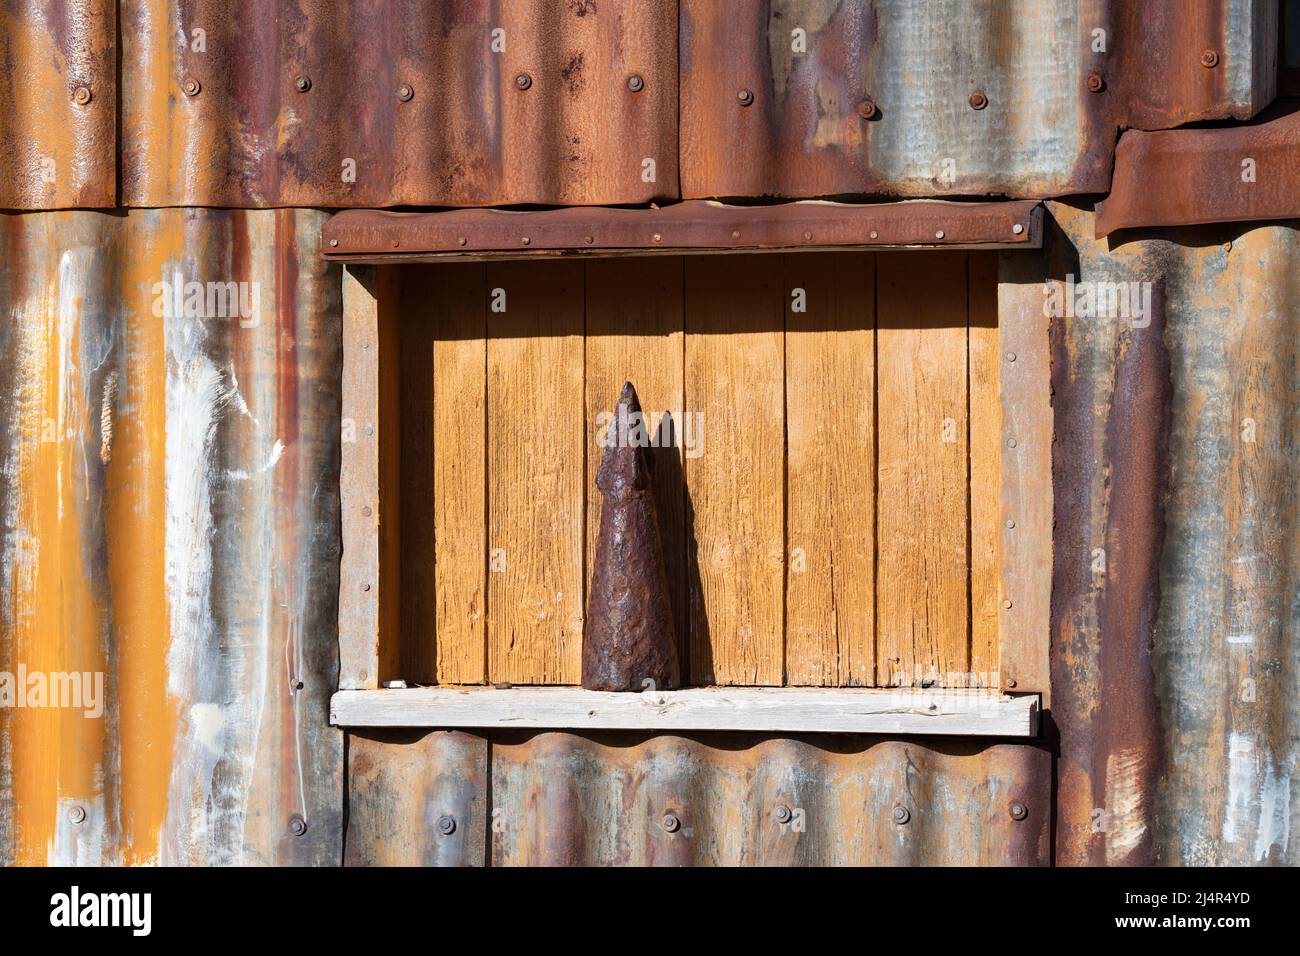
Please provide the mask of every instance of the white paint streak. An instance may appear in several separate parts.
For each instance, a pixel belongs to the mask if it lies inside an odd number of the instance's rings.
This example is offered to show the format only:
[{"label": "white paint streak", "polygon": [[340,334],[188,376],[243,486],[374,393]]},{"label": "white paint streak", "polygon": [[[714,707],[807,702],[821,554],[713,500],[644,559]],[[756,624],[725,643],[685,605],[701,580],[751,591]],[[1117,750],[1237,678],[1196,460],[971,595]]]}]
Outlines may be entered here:
[{"label": "white paint streak", "polygon": [[1107,810],[1106,843],[1106,857],[1108,866],[1122,864],[1130,853],[1138,847],[1148,828],[1141,784],[1147,760],[1145,751],[1139,748],[1123,748],[1109,755],[1106,772]]},{"label": "white paint streak", "polygon": [[1273,846],[1280,851],[1279,858],[1285,862],[1288,850],[1291,808],[1291,778],[1294,773],[1296,760],[1294,752],[1279,764],[1270,750],[1259,746],[1245,734],[1234,732],[1228,738],[1228,794],[1221,837],[1225,844],[1234,844],[1244,851],[1249,841],[1249,859],[1259,863],[1267,860]]}]

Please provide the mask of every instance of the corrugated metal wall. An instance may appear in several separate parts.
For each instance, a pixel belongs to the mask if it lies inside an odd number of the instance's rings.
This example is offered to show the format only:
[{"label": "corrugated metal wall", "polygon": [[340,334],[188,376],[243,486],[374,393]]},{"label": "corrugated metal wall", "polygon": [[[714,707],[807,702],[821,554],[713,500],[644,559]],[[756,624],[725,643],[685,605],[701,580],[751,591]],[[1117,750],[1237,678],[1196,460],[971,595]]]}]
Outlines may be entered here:
[{"label": "corrugated metal wall", "polygon": [[[1056,0],[945,6],[922,21],[901,1],[750,2],[729,18],[705,0],[402,3],[13,0],[0,10],[0,207],[12,210],[188,206],[637,203],[686,195],[1059,195],[1106,190],[1117,129],[1249,117],[1272,100],[1276,5],[1269,0],[1203,0],[1194,4]],[[1078,863],[1295,863],[1297,698],[1297,248],[1295,224],[1185,229],[1097,242],[1090,209],[1053,203],[1052,275],[1155,283],[1157,312],[1146,330],[1098,320],[1054,324],[1056,560],[1052,643],[1058,789],[1054,838],[1039,800],[1014,824],[1002,804],[1050,772],[1047,750],[855,741],[713,740],[411,734],[407,746],[352,737],[349,862],[1045,862]],[[337,675],[339,274],[315,255],[323,211],[150,210],[3,214],[0,307],[0,664],[107,673],[105,718],[89,722],[49,708],[0,710],[0,863],[334,863],[343,858],[344,738],[326,719]],[[258,317],[155,317],[155,282],[257,282]],[[778,801],[809,812],[799,839],[770,817]],[[437,843],[419,826],[453,814],[460,843]],[[902,830],[881,817],[896,801],[911,808]],[[807,55],[790,48],[795,27],[807,31]],[[1091,48],[1096,28],[1111,38],[1104,58]]]}]

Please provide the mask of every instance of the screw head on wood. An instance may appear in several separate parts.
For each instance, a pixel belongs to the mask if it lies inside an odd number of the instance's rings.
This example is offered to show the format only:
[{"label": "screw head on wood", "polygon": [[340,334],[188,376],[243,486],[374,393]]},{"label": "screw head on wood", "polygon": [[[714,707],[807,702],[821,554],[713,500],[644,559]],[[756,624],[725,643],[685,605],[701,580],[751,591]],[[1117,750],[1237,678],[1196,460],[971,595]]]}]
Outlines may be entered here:
[{"label": "screw head on wood", "polygon": [[906,825],[910,820],[910,812],[906,807],[898,806],[893,809],[892,816],[893,822],[898,825]]},{"label": "screw head on wood", "polygon": [[1010,610],[1013,606],[1013,602],[1009,599],[1005,599],[1002,603],[1003,608]]},{"label": "screw head on wood", "polygon": [[792,812],[788,806],[784,804],[779,804],[773,809],[772,814],[773,818],[780,824],[784,824],[788,822],[792,819]]},{"label": "screw head on wood", "polygon": [[1202,53],[1200,60],[1202,66],[1206,68],[1214,68],[1219,63],[1219,56],[1216,51],[1208,49]]},{"label": "screw head on wood", "polygon": [[1007,440],[1007,447],[1013,449],[1017,447],[1018,443],[1015,438],[1011,438]]},{"label": "screw head on wood", "polygon": [[680,820],[675,813],[669,812],[663,816],[661,823],[662,828],[669,833],[676,833],[680,828],[681,824]]},{"label": "screw head on wood", "polygon": [[300,75],[295,78],[295,88],[300,92],[305,92],[309,91],[312,85],[311,79],[305,75]]},{"label": "screw head on wood", "polygon": [[1005,686],[1010,689],[1017,687],[1017,680],[1013,678],[1008,678],[1005,683]]},{"label": "screw head on wood", "polygon": [[295,814],[290,817],[288,826],[291,833],[296,836],[301,836],[305,834],[308,828],[305,819],[299,814]]},{"label": "screw head on wood", "polygon": [[454,817],[450,815],[441,815],[435,824],[440,835],[447,836],[453,834],[456,829],[456,822]]},{"label": "screw head on wood", "polygon": [[1099,92],[1103,90],[1105,85],[1104,80],[1099,74],[1094,73],[1088,76],[1086,82],[1087,89],[1092,92]]},{"label": "screw head on wood", "polygon": [[1006,526],[1009,530],[1015,528],[1016,524],[1015,520],[1010,518],[1006,520]]},{"label": "screw head on wood", "polygon": [[1012,819],[1019,821],[1026,819],[1028,815],[1027,807],[1023,804],[1018,802],[1013,802],[1009,808],[1009,812]]},{"label": "screw head on wood", "polygon": [[979,110],[983,110],[988,104],[988,98],[982,91],[976,90],[970,94],[968,101],[972,109]]},{"label": "screw head on wood", "polygon": [[84,106],[90,103],[92,99],[92,92],[88,87],[80,86],[75,89],[73,96],[74,102],[78,105]]},{"label": "screw head on wood", "polygon": [[371,590],[371,584],[368,582],[366,582],[361,584],[361,589],[363,592],[367,592]]},{"label": "screw head on wood", "polygon": [[183,92],[188,96],[192,97],[198,95],[201,90],[201,85],[197,79],[190,77],[184,80],[182,87]]},{"label": "screw head on wood", "polygon": [[515,85],[520,91],[528,90],[532,84],[532,80],[530,75],[526,73],[519,73],[515,79]]},{"label": "screw head on wood", "polygon": [[877,113],[877,107],[873,100],[869,97],[865,97],[858,103],[857,110],[859,116],[864,119],[872,119]]},{"label": "screw head on wood", "polygon": [[737,95],[740,105],[747,107],[753,103],[754,99],[754,94],[749,89],[741,89]]},{"label": "screw head on wood", "polygon": [[78,825],[84,822],[87,815],[83,806],[73,806],[68,812],[68,819],[74,824]]},{"label": "screw head on wood", "polygon": [[644,82],[642,77],[636,74],[631,74],[627,80],[627,87],[629,91],[636,93],[641,91],[644,87]]},{"label": "screw head on wood", "polygon": [[1008,362],[1015,362],[1017,358],[1016,352],[1009,352],[1005,355]]}]

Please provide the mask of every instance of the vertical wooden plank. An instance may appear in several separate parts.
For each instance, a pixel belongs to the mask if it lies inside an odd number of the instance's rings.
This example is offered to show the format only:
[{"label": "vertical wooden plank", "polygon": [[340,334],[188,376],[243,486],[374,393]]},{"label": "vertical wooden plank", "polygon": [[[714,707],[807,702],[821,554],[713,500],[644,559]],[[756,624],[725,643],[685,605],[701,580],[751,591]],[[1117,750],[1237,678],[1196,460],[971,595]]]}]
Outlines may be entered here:
[{"label": "vertical wooden plank", "polygon": [[780,685],[783,675],[784,567],[784,388],[782,259],[768,255],[689,257],[686,262],[686,415],[700,415],[703,427],[697,458],[689,450],[685,458],[691,598],[691,673],[694,683]]},{"label": "vertical wooden plank", "polygon": [[[583,302],[583,265],[578,261],[552,260],[492,263],[487,267],[488,327],[488,635],[490,680],[526,684],[579,684],[584,592]],[[504,311],[494,311],[492,303],[503,303]]]},{"label": "vertical wooden plank", "polygon": [[485,266],[470,264],[402,267],[399,348],[395,357],[400,366],[401,496],[406,510],[401,532],[401,676],[409,682],[471,684],[486,681],[485,611],[486,527],[484,457],[486,382],[486,313]]},{"label": "vertical wooden plank", "polygon": [[999,349],[997,318],[997,254],[975,251],[969,254],[969,335],[970,543],[971,673],[981,686],[994,686],[999,665],[998,630],[999,568],[1003,519],[1001,512],[1001,411],[999,395],[999,365],[1002,359]]},{"label": "vertical wooden plank", "polygon": [[587,556],[584,581],[590,582],[602,499],[595,487],[595,476],[603,449],[597,445],[597,415],[612,413],[623,383],[630,380],[637,390],[648,427],[661,444],[650,449],[661,538],[674,613],[683,683],[688,682],[689,642],[686,583],[684,493],[680,424],[684,401],[683,260],[679,257],[659,257],[644,259],[622,258],[592,260],[586,264],[586,445],[587,467],[585,479]]},{"label": "vertical wooden plank", "polygon": [[[342,428],[340,481],[342,552],[340,563],[339,637],[340,645],[340,690],[373,688],[397,670],[398,622],[387,611],[398,607],[396,488],[389,483],[395,478],[395,455],[386,454],[381,467],[381,426],[397,409],[383,403],[387,382],[380,384],[381,353],[395,342],[392,324],[397,279],[390,269],[349,265],[343,273],[343,355],[341,417]],[[391,520],[383,521],[387,509],[392,509]],[[381,567],[392,572],[381,580]]]},{"label": "vertical wooden plank", "polygon": [[967,449],[967,286],[965,253],[884,253],[877,258],[878,501],[877,638],[879,680],[894,684],[901,673],[903,684],[968,670]]},{"label": "vertical wooden plank", "polygon": [[874,256],[856,252],[787,255],[785,264],[787,317],[786,346],[787,512],[786,683],[791,685],[870,686],[874,681],[875,440],[874,433]]},{"label": "vertical wooden plank", "polygon": [[1044,708],[1050,706],[1049,649],[1051,600],[1053,495],[1051,467],[1052,418],[1049,319],[1044,312],[1046,265],[1041,256],[1002,254],[999,259],[998,312],[1000,350],[1005,356],[1015,354],[1015,362],[1004,359],[1001,368],[1001,505],[1004,516],[1015,521],[1014,528],[1001,527],[1002,553],[1000,624],[1000,678],[1003,689],[1042,692]]}]

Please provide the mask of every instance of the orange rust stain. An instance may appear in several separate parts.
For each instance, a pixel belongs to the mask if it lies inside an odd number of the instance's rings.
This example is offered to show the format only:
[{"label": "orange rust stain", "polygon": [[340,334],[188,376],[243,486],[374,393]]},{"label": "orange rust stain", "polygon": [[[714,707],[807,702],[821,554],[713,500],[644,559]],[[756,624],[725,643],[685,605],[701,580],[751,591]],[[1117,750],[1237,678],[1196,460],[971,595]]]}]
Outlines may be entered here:
[{"label": "orange rust stain", "polygon": [[121,862],[128,865],[157,861],[166,814],[177,719],[176,702],[168,693],[167,657],[170,635],[165,556],[165,512],[166,360],[163,319],[152,315],[153,287],[180,257],[183,225],[179,211],[167,210],[160,213],[161,225],[155,229],[141,228],[139,218],[132,222],[120,275],[120,299],[124,306],[124,344],[113,452],[107,476],[109,570],[118,643],[118,689],[120,705]]}]

